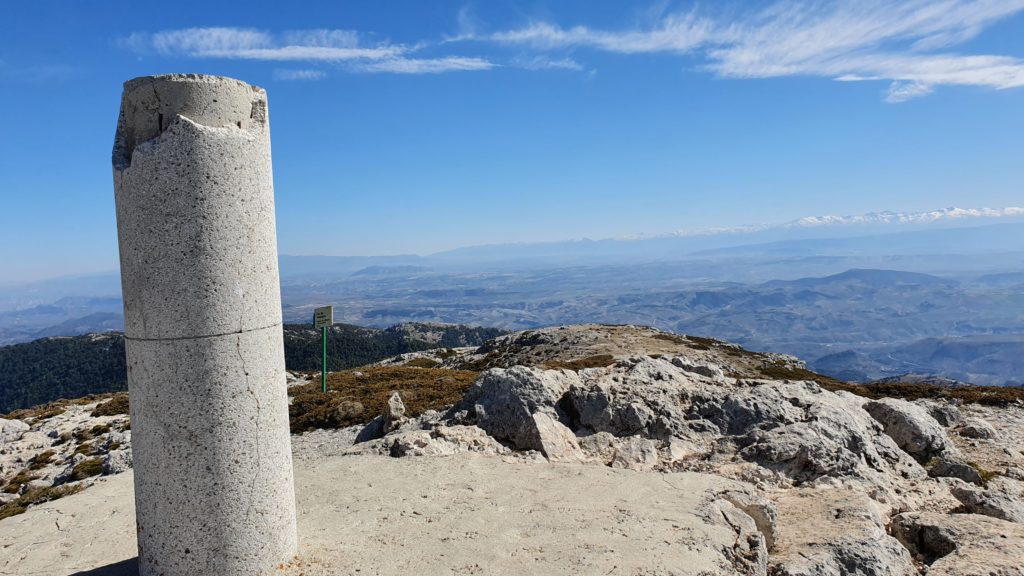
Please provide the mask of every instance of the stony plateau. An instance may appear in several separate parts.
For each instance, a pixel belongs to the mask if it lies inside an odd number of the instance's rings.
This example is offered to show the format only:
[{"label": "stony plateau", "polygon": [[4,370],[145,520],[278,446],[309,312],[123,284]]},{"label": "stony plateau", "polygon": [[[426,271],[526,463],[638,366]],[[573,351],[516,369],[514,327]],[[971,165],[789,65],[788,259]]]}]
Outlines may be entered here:
[{"label": "stony plateau", "polygon": [[[784,355],[751,353],[731,344],[632,326],[577,325],[527,331],[499,337],[478,348],[443,349],[394,357],[382,364],[432,366],[429,370],[480,370],[480,375],[454,405],[416,411],[400,391],[388,395],[379,416],[362,425],[292,434],[301,554],[276,572],[291,575],[425,573],[478,574],[551,573],[815,576],[838,575],[1024,575],[1024,406],[1018,400],[986,405],[934,399],[866,398],[805,370],[799,359]],[[21,499],[28,511],[0,519],[0,572],[14,574],[129,574],[135,554],[129,422],[101,399],[83,400],[1,421],[0,472],[8,511]],[[25,495],[79,485],[86,488],[58,500],[31,502]],[[93,476],[73,473],[85,461],[99,463]],[[301,389],[305,375],[292,375],[290,390]]]}]

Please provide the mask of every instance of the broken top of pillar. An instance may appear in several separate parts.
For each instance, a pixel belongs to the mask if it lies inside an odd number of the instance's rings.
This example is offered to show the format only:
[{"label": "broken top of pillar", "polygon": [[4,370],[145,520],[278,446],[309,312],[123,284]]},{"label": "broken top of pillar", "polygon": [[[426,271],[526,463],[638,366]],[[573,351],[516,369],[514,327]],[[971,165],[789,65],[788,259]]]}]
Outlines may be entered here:
[{"label": "broken top of pillar", "polygon": [[267,121],[266,93],[264,89],[227,77],[196,74],[169,74],[140,77],[125,82],[113,154],[113,165],[118,171],[131,166],[132,155],[137,145],[157,137],[167,129],[179,114],[196,124],[211,127],[233,127],[247,129],[264,129]]}]

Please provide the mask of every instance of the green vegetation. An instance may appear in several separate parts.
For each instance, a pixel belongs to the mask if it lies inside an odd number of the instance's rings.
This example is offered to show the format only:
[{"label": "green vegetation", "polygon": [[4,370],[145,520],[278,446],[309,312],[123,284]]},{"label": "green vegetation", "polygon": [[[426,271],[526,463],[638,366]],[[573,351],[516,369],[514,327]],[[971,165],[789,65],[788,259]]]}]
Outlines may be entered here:
[{"label": "green vegetation", "polygon": [[615,363],[614,356],[607,354],[595,355],[583,358],[567,361],[551,360],[546,363],[545,367],[551,369],[565,369],[573,371],[577,371],[588,368],[595,368],[608,367]]},{"label": "green vegetation", "polygon": [[435,368],[439,366],[441,362],[425,357],[421,357],[410,360],[403,365],[408,367],[431,368]]},{"label": "green vegetation", "polygon": [[978,473],[981,479],[983,487],[987,487],[989,482],[994,478],[1000,474],[995,471],[985,469],[973,462],[967,462],[968,465],[975,469]]},{"label": "green vegetation", "polygon": [[100,475],[102,472],[102,460],[99,458],[91,458],[82,461],[73,468],[71,477],[69,481],[78,481],[90,477]]},{"label": "green vegetation", "polygon": [[36,479],[37,477],[29,472],[29,470],[23,470],[8,481],[7,485],[3,487],[3,492],[10,494],[17,494],[21,489],[22,485],[26,484],[32,480]]},{"label": "green vegetation", "polygon": [[95,417],[102,416],[111,416],[125,414],[129,414],[129,395],[125,392],[113,394],[110,400],[104,403],[100,404],[91,412],[91,416]]},{"label": "green vegetation", "polygon": [[123,335],[117,334],[106,334],[64,338],[48,338],[0,348],[0,413],[18,408],[42,404],[61,398],[77,398],[93,393],[126,390],[126,367]]},{"label": "green vegetation", "polygon": [[328,392],[324,394],[318,381],[292,389],[294,396],[289,412],[292,433],[319,428],[337,428],[367,423],[382,412],[392,391],[398,391],[406,407],[406,416],[416,416],[427,410],[444,408],[461,400],[467,388],[476,380],[478,373],[473,371],[436,369],[400,366],[396,367],[371,367],[360,370],[328,373]]},{"label": "green vegetation", "polygon": [[[125,391],[127,387],[124,336],[118,333],[108,334],[50,338],[0,348],[0,414],[31,406],[50,405],[50,410],[32,415],[37,418],[51,417],[63,412],[61,398],[78,398],[92,394]],[[475,346],[504,333],[500,329],[459,326],[406,324],[382,330],[337,323],[328,332],[328,369],[334,371],[361,366],[403,353],[430,349]],[[309,325],[285,325],[284,332],[286,367],[291,370],[318,370],[321,365],[321,334]],[[128,412],[126,396],[123,402],[104,408],[109,413],[93,415],[111,415]]]},{"label": "green vegetation", "polygon": [[38,454],[31,459],[29,467],[29,470],[38,470],[52,463],[53,457],[56,453],[52,450],[47,450]]},{"label": "green vegetation", "polygon": [[16,500],[7,504],[0,506],[0,520],[26,512],[28,506],[58,499],[81,491],[83,487],[80,485],[66,486],[39,488],[33,489],[28,491]]}]

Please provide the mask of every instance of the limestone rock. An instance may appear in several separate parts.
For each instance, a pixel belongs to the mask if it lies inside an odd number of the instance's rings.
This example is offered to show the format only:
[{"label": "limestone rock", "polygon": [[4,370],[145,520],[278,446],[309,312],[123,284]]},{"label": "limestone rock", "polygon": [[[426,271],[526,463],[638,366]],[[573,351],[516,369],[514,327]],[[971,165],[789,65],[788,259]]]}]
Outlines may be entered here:
[{"label": "limestone rock", "polygon": [[735,537],[731,548],[724,548],[723,552],[733,565],[734,573],[761,576],[767,576],[767,571],[769,554],[764,535],[759,531],[754,519],[727,499],[722,498],[714,501],[709,507],[709,511],[712,516],[723,518],[727,526],[733,530]]},{"label": "limestone rock", "polygon": [[973,466],[962,459],[953,457],[949,458],[945,457],[939,457],[929,470],[929,476],[937,478],[942,477],[954,478],[980,486],[983,484],[983,480],[978,470]]},{"label": "limestone rock", "polygon": [[758,530],[764,537],[765,543],[769,552],[774,551],[778,537],[778,531],[777,527],[778,513],[776,504],[763,495],[750,491],[742,491],[734,490],[723,493],[723,498],[729,501],[732,505],[746,513],[754,522]]},{"label": "limestone rock", "polygon": [[403,401],[397,391],[392,391],[382,413],[383,423],[383,429],[385,434],[394,431],[407,421],[405,414],[406,409]]},{"label": "limestone rock", "polygon": [[540,451],[550,460],[575,460],[579,458],[580,446],[573,432],[568,428],[545,412],[539,412],[532,415],[540,445]]},{"label": "limestone rock", "polygon": [[934,457],[953,454],[955,449],[939,423],[922,407],[903,400],[888,398],[866,402],[863,407],[870,415],[883,425],[886,434],[893,438],[897,445],[921,463],[925,463]]},{"label": "limestone rock", "polygon": [[947,428],[955,427],[963,423],[965,418],[959,408],[955,405],[945,401],[925,399],[919,399],[914,402],[924,408],[940,424]]},{"label": "limestone rock", "polygon": [[472,426],[458,425],[454,426],[438,426],[431,430],[402,430],[382,438],[360,443],[344,452],[348,455],[373,454],[395,457],[416,456],[448,456],[461,453],[472,452],[496,455],[509,454],[509,449],[503,446],[478,427]]},{"label": "limestone rock", "polygon": [[956,431],[959,435],[967,438],[982,439],[992,439],[997,436],[997,432],[993,426],[985,420],[978,418],[967,418],[963,425],[959,426]]},{"label": "limestone rock", "polygon": [[461,405],[467,407],[472,422],[497,439],[510,441],[517,449],[544,451],[544,445],[535,415],[539,413],[545,414],[553,420],[560,420],[556,405],[571,386],[579,382],[579,377],[576,373],[560,370],[546,370],[518,366],[508,369],[491,369],[483,373],[467,392]]},{"label": "limestone rock", "polygon": [[637,436],[632,436],[624,438],[617,438],[614,442],[614,453],[610,465],[614,468],[623,468],[637,470],[651,470],[661,462],[661,456],[659,449],[659,442]]},{"label": "limestone rock", "polygon": [[929,566],[927,572],[928,576],[1024,576],[1024,564],[1021,560],[1024,549],[1024,525],[976,514],[943,514],[935,512],[909,512],[894,516],[890,530],[907,548]]},{"label": "limestone rock", "polygon": [[868,576],[916,576],[918,572],[907,549],[886,533],[885,525],[876,505],[866,494],[842,489],[797,489],[784,494],[777,502],[779,539],[776,552],[771,559],[771,574],[779,576],[844,576],[853,574]]},{"label": "limestone rock", "polygon": [[132,459],[132,454],[131,450],[118,450],[109,451],[103,458],[102,466],[104,475],[108,475],[121,473],[131,469],[133,464]]},{"label": "limestone rock", "polygon": [[703,362],[695,361],[679,357],[675,357],[671,359],[671,363],[685,371],[701,375],[713,379],[723,381],[726,379],[725,373],[722,367],[708,362]]},{"label": "limestone rock", "polygon": [[29,425],[22,421],[17,419],[4,419],[0,418],[0,443],[13,442],[21,439],[25,433],[30,429]]},{"label": "limestone rock", "polygon": [[[736,440],[740,455],[749,461],[758,463],[798,481],[812,481],[822,477],[842,477],[861,478],[877,485],[888,486],[893,477],[915,478],[925,476],[924,470],[902,451],[890,437],[882,433],[882,427],[859,407],[862,399],[847,393],[833,393],[822,390],[816,384],[797,382],[788,384],[768,383],[750,388],[743,393],[753,396],[749,405],[760,409],[747,414],[770,415]],[[787,405],[787,409],[769,408],[768,404]],[[741,406],[738,401],[721,406]]]},{"label": "limestone rock", "polygon": [[974,514],[979,514],[1013,522],[1024,524],[1024,503],[1008,494],[993,490],[979,490],[964,486],[953,486],[950,491],[962,504],[963,511]]}]

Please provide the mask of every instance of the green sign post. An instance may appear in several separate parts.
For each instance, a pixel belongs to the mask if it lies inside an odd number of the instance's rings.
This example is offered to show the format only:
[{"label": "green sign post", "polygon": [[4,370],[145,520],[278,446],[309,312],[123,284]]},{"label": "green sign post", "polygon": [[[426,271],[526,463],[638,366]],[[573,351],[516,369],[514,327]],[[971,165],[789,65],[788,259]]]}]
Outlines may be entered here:
[{"label": "green sign post", "polygon": [[314,327],[321,329],[322,333],[322,392],[327,393],[327,381],[326,377],[327,369],[327,328],[333,325],[333,306],[326,306],[314,309]]}]

